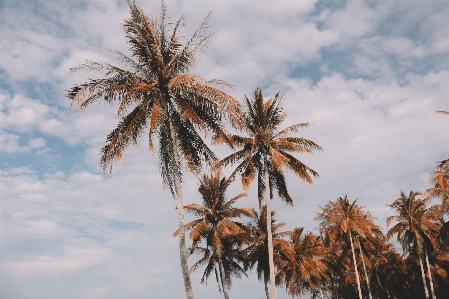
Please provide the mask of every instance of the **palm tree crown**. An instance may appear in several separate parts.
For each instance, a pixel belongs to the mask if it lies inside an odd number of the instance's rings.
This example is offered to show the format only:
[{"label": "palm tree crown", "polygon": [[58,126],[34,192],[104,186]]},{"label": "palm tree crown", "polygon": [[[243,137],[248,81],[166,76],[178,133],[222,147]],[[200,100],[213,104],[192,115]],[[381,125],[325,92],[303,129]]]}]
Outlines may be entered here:
[{"label": "palm tree crown", "polygon": [[449,159],[441,161],[431,172],[431,183],[433,187],[428,189],[425,194],[431,197],[440,197],[442,201],[442,207],[444,212],[449,212]]},{"label": "palm tree crown", "polygon": [[[266,206],[262,206],[260,213],[255,215],[249,227],[250,233],[251,235],[250,244],[246,250],[247,252],[247,267],[252,268],[257,265],[256,270],[259,280],[263,279],[267,298],[270,298],[267,287],[267,284],[270,278],[269,254],[267,222],[268,220]],[[271,211],[271,215],[270,219],[271,225],[272,239],[274,251],[273,258],[275,266],[281,269],[283,265],[287,260],[292,259],[292,254],[293,252],[291,244],[283,238],[291,236],[291,231],[281,231],[279,230],[287,224],[283,222],[276,223],[275,218],[274,220],[275,211]]]},{"label": "palm tree crown", "polygon": [[[314,142],[301,137],[292,137],[287,134],[296,132],[301,128],[309,127],[310,123],[299,123],[280,130],[280,126],[287,116],[282,109],[282,95],[276,94],[274,98],[264,102],[263,93],[259,88],[254,91],[254,99],[245,98],[246,102],[246,108],[241,119],[242,126],[248,135],[247,137],[237,135],[227,136],[234,147],[239,149],[224,159],[219,163],[225,166],[232,164],[239,163],[233,174],[241,173],[242,183],[245,189],[249,188],[256,175],[258,176],[258,190],[259,202],[263,200],[265,192],[265,180],[264,164],[267,163],[270,190],[276,189],[280,197],[291,205],[293,201],[288,192],[284,172],[284,167],[291,169],[294,173],[307,182],[312,183],[311,175],[319,177],[318,173],[294,157],[289,153],[300,152],[311,153],[316,150],[323,150],[320,146]],[[215,136],[215,143],[219,144],[227,141],[224,136]]]},{"label": "palm tree crown", "polygon": [[158,136],[160,166],[165,185],[170,187],[173,193],[174,171],[181,175],[179,169],[180,165],[174,161],[173,147],[179,153],[180,159],[191,171],[200,171],[202,160],[215,161],[215,155],[202,140],[197,130],[210,131],[222,137],[224,128],[221,122],[224,118],[232,119],[233,123],[237,120],[238,102],[234,99],[214,86],[228,84],[220,80],[206,81],[198,75],[186,73],[195,63],[201,50],[206,46],[211,36],[204,33],[209,28],[210,14],[205,19],[189,41],[183,45],[179,40],[179,33],[186,17],[182,17],[173,25],[167,21],[166,8],[163,3],[159,20],[147,16],[133,1],[129,0],[131,17],[125,20],[123,26],[131,51],[131,57],[117,51],[113,52],[123,64],[123,69],[105,62],[87,61],[79,67],[72,68],[71,73],[81,70],[103,72],[106,77],[99,79],[92,79],[85,83],[73,86],[68,92],[67,96],[73,103],[83,108],[102,98],[108,103],[119,102],[118,114],[122,119],[114,130],[108,135],[106,144],[101,151],[101,166],[105,169],[116,161],[122,159],[124,150],[131,145],[136,145],[146,129],[149,128],[149,147],[154,148],[154,137]]},{"label": "palm tree crown", "polygon": [[392,204],[388,204],[396,213],[396,215],[387,217],[387,226],[389,226],[393,221],[398,222],[387,232],[386,236],[389,240],[396,233],[398,242],[401,243],[404,252],[408,252],[413,249],[420,253],[424,251],[424,246],[432,246],[437,236],[439,229],[437,221],[440,217],[440,213],[434,206],[430,208],[426,207],[429,200],[426,198],[422,199],[416,198],[422,193],[410,191],[408,196],[403,192],[401,190],[401,195]]},{"label": "palm tree crown", "polygon": [[304,228],[295,228],[291,234],[290,241],[293,246],[293,262],[287,263],[283,270],[285,277],[285,282],[289,293],[293,295],[298,294],[303,298],[303,289],[309,289],[312,293],[315,288],[319,288],[327,278],[326,274],[327,270],[326,264],[320,258],[325,255],[325,249],[319,237],[310,232],[304,233]]}]

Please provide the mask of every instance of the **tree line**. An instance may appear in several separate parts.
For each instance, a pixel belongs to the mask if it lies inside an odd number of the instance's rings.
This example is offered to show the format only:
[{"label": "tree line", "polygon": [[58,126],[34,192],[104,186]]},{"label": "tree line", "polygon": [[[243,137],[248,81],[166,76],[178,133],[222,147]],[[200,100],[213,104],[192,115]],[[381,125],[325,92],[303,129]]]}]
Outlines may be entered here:
[{"label": "tree line", "polygon": [[[432,186],[423,196],[418,192],[404,193],[390,205],[396,214],[386,220],[394,226],[384,235],[369,212],[346,197],[331,201],[321,209],[316,218],[319,223],[319,235],[296,228],[292,231],[282,231],[283,222],[276,222],[271,205],[274,192],[288,204],[294,203],[286,184],[285,171],[288,169],[305,182],[312,183],[312,178],[319,176],[317,172],[296,158],[294,153],[312,153],[323,149],[313,141],[293,135],[300,130],[308,127],[310,123],[300,123],[282,129],[286,114],[282,108],[283,97],[278,93],[273,99],[265,100],[261,89],[256,88],[252,98],[245,97],[244,106],[221,89],[232,85],[220,80],[207,80],[198,75],[189,73],[214,34],[207,34],[211,13],[204,19],[189,41],[182,43],[181,35],[185,22],[185,15],[173,23],[167,15],[166,4],[162,3],[159,17],[148,16],[133,0],[128,0],[130,16],[122,24],[131,54],[113,51],[122,67],[107,63],[87,60],[80,66],[70,69],[72,73],[80,70],[103,73],[103,77],[75,85],[67,91],[67,96],[74,105],[84,108],[99,100],[118,104],[119,123],[106,138],[106,143],[100,153],[100,166],[111,171],[114,163],[121,160],[127,148],[138,144],[143,135],[147,135],[150,149],[157,151],[162,182],[176,202],[180,259],[186,298],[194,298],[190,277],[192,271],[204,265],[203,282],[213,273],[225,298],[229,298],[229,289],[234,277],[246,276],[250,269],[255,269],[259,278],[263,281],[267,298],[276,298],[276,286],[284,286],[290,295],[302,297],[309,292],[313,297],[352,298],[422,298],[423,291],[428,299],[442,298],[440,294],[448,293],[448,227],[442,216],[448,212],[448,160],[442,161],[432,173]],[[227,200],[226,189],[239,176],[245,191],[257,178],[258,208],[236,208],[236,202],[244,193]],[[184,169],[201,178],[199,192],[203,201],[201,205],[195,204],[184,205],[182,199],[182,186]],[[212,136],[212,143],[228,145],[233,153],[220,160],[200,135]],[[389,241],[394,235],[402,246],[403,254],[397,253]],[[191,254],[200,254],[200,259],[189,268],[187,260]],[[184,210],[199,217],[186,224],[184,218]],[[221,168],[235,167],[228,178],[222,177]],[[432,197],[442,198],[442,205],[428,206]],[[186,231],[193,242],[188,249],[186,243]],[[247,217],[251,220],[245,224],[239,217]],[[229,133],[231,128],[238,133]],[[422,284],[415,283],[422,278]]]},{"label": "tree line", "polygon": [[[263,281],[267,298],[271,298],[268,286],[270,280],[269,245],[267,223],[271,223],[274,268],[276,272],[274,282],[277,287],[284,287],[288,294],[302,298],[307,294],[314,298],[427,298],[444,298],[449,292],[449,222],[444,222],[443,215],[448,212],[447,196],[440,204],[430,205],[430,201],[435,192],[449,194],[449,159],[441,162],[432,172],[432,186],[423,194],[411,190],[408,194],[400,191],[400,196],[388,205],[394,214],[386,219],[389,230],[384,234],[369,212],[348,197],[341,197],[322,206],[315,219],[319,222],[318,235],[299,227],[289,231],[280,231],[285,224],[274,219],[275,211],[271,211],[271,220],[267,216],[267,206],[261,205],[258,212],[251,208],[236,208],[236,201],[247,194],[241,193],[227,201],[225,193],[231,181],[221,176],[219,172],[204,176],[200,181],[199,191],[203,203],[184,206],[186,210],[197,217],[185,225],[193,242],[189,254],[196,253],[201,258],[193,264],[189,271],[194,271],[204,265],[202,282],[206,282],[210,275],[214,273],[224,298],[229,298],[229,289],[233,278],[247,276],[248,271],[255,268],[258,278]],[[400,254],[393,245],[394,238],[403,247]],[[246,224],[241,220],[243,216],[251,219]],[[440,181],[447,185],[442,191]]]}]

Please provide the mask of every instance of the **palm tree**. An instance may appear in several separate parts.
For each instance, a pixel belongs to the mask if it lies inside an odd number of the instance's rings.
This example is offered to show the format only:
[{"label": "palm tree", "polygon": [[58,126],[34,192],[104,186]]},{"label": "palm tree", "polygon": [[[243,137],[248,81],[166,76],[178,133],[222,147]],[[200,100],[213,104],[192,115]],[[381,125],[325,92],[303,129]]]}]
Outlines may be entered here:
[{"label": "palm tree", "polygon": [[428,189],[425,195],[432,198],[436,197],[440,197],[442,201],[442,206],[443,212],[449,212],[449,159],[441,161],[431,172],[431,183],[433,187]]},{"label": "palm tree", "polygon": [[425,278],[423,262],[424,257],[427,261],[428,275],[431,287],[432,297],[435,298],[430,270],[428,263],[427,251],[431,250],[438,234],[439,228],[436,222],[440,217],[440,212],[436,207],[426,208],[429,198],[420,199],[416,197],[422,193],[410,191],[408,196],[401,190],[401,195],[391,204],[386,204],[396,212],[396,215],[387,217],[387,227],[394,221],[397,222],[388,232],[386,236],[389,240],[396,233],[398,242],[401,243],[404,253],[409,253],[414,250],[418,255],[426,298],[430,298]]},{"label": "palm tree", "polygon": [[[237,208],[233,206],[237,200],[246,195],[245,193],[241,193],[226,202],[226,191],[232,181],[225,178],[220,178],[219,171],[209,176],[204,175],[200,181],[199,194],[200,192],[204,205],[192,204],[183,207],[189,212],[199,217],[185,225],[185,229],[191,231],[189,236],[193,240],[191,254],[198,247],[198,243],[204,240],[207,246],[199,250],[205,253],[204,258],[193,265],[192,270],[207,261],[212,266],[214,260],[218,263],[222,286],[225,299],[229,299],[228,290],[230,279],[229,271],[231,267],[235,266],[231,259],[226,261],[231,262],[226,272],[224,266],[225,254],[229,253],[230,257],[239,255],[234,250],[232,245],[236,239],[247,241],[248,239],[246,226],[242,223],[233,221],[231,218],[244,216],[249,217],[255,217],[255,211],[250,208]],[[206,279],[210,271],[211,267],[207,267],[205,274]],[[236,270],[242,270],[237,264]],[[174,233],[177,237],[179,230]],[[208,251],[209,247],[213,249]]]},{"label": "palm tree", "polygon": [[[399,289],[401,297],[407,297],[401,292],[406,289],[402,287],[406,281],[401,281],[401,279],[405,278],[405,265],[403,260],[399,254],[394,249],[392,243],[386,243],[383,237],[376,243],[377,247],[374,251],[372,256],[373,262],[372,266],[375,280],[377,281],[377,284],[373,284],[374,287],[379,286],[382,291],[387,294],[387,298],[389,299],[397,294]],[[380,290],[378,290],[378,297],[380,297]]]},{"label": "palm tree", "polygon": [[206,244],[203,248],[200,244],[194,247],[196,248],[191,248],[191,254],[196,253],[202,257],[190,267],[190,272],[193,272],[201,266],[205,265],[205,267],[201,281],[201,283],[207,283],[207,280],[212,272],[215,272],[215,276],[219,287],[219,291],[223,290],[225,297],[228,298],[228,292],[227,288],[231,286],[231,276],[236,276],[240,278],[242,274],[247,276],[246,272],[242,266],[246,263],[247,259],[244,251],[242,247],[247,244],[246,240],[235,238],[228,238],[222,241],[222,246],[220,249],[220,256],[213,245],[213,237],[209,230],[209,233],[205,235]]},{"label": "palm tree", "polygon": [[131,50],[131,57],[113,50],[124,67],[120,68],[105,62],[87,61],[80,66],[69,70],[73,73],[80,70],[100,72],[104,73],[104,77],[73,86],[68,92],[67,96],[74,104],[83,108],[101,99],[109,103],[119,102],[118,113],[121,119],[116,128],[107,136],[106,144],[101,151],[101,167],[105,170],[113,165],[114,161],[121,160],[124,152],[130,145],[136,145],[148,126],[150,150],[154,150],[154,137],[157,136],[159,147],[159,164],[164,186],[168,187],[176,202],[180,235],[179,241],[181,265],[187,298],[194,298],[188,271],[184,226],[184,217],[181,188],[183,166],[197,173],[201,171],[203,161],[211,163],[216,161],[215,155],[201,139],[197,130],[210,131],[219,136],[223,135],[224,131],[222,120],[229,119],[235,124],[238,105],[235,99],[213,86],[226,84],[219,80],[206,81],[200,76],[186,73],[195,63],[201,50],[205,48],[211,36],[205,34],[209,26],[210,13],[205,19],[187,43],[180,43],[179,34],[186,17],[181,17],[175,24],[170,23],[166,16],[166,7],[163,2],[159,20],[148,16],[136,5],[134,0],[128,0],[130,11],[130,17],[124,21],[123,28]]},{"label": "palm tree", "polygon": [[286,267],[282,270],[284,272],[286,285],[290,294],[294,295],[299,293],[301,299],[303,299],[303,288],[307,286],[312,291],[317,287],[321,289],[321,286],[327,278],[326,274],[327,270],[326,264],[321,260],[321,256],[324,256],[326,251],[319,237],[310,232],[304,233],[304,228],[295,228],[290,237],[290,241],[293,246],[293,262],[287,263]]},{"label": "palm tree", "polygon": [[[360,280],[357,267],[356,257],[354,249],[353,235],[362,239],[369,239],[379,230],[378,226],[373,222],[372,218],[368,217],[369,214],[363,213],[361,206],[356,205],[357,199],[350,203],[348,198],[346,195],[345,198],[339,198],[334,202],[331,201],[323,207],[320,207],[322,211],[318,215],[315,219],[321,220],[320,227],[321,232],[325,234],[332,239],[340,239],[347,240],[348,235],[349,237],[356,279],[359,298],[362,299]],[[369,288],[369,281],[367,280],[369,295],[371,296]]]},{"label": "palm tree", "polygon": [[[249,230],[251,235],[250,244],[246,250],[247,254],[247,262],[246,267],[251,269],[257,264],[256,270],[259,280],[263,279],[267,299],[270,299],[267,283],[270,278],[269,252],[268,245],[268,240],[269,234],[267,228],[267,223],[268,219],[266,206],[261,206],[261,210],[259,215],[255,215],[252,222],[249,226]],[[282,264],[292,258],[292,253],[293,253],[291,244],[283,238],[288,236],[292,233],[289,231],[279,231],[280,228],[286,225],[285,223],[281,222],[276,224],[274,217],[276,211],[271,211],[271,218],[270,216],[272,239],[274,249],[273,254],[273,259],[274,263],[278,268],[282,268]]]},{"label": "palm tree", "polygon": [[[293,125],[282,130],[278,129],[287,116],[282,109],[282,95],[276,94],[274,98],[264,102],[262,91],[257,88],[254,93],[254,99],[246,98],[246,109],[241,119],[242,126],[248,135],[248,137],[236,135],[229,136],[216,136],[215,143],[219,144],[231,140],[232,146],[240,149],[223,159],[220,164],[225,166],[232,164],[239,163],[232,175],[241,174],[243,187],[247,190],[257,174],[258,178],[258,188],[259,208],[265,196],[267,211],[267,224],[271,223],[271,206],[272,190],[276,189],[281,198],[291,205],[293,201],[288,192],[284,172],[285,167],[291,169],[295,174],[308,183],[312,183],[311,175],[318,177],[318,173],[292,156],[289,152],[304,152],[311,153],[316,150],[323,150],[316,142],[299,137],[288,136],[289,133],[296,132],[301,128],[309,127],[309,123],[301,123]],[[268,238],[270,276],[272,299],[276,299],[276,292],[273,255],[273,245],[271,227],[267,226]]]}]

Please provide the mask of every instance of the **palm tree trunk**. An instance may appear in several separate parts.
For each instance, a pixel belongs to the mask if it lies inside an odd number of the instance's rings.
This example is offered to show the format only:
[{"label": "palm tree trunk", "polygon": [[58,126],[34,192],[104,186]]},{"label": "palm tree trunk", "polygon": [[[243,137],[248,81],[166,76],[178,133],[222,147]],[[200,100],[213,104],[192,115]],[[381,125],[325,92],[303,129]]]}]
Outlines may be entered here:
[{"label": "palm tree trunk", "polygon": [[299,278],[299,274],[298,272],[300,271],[296,270],[297,280],[297,282],[296,282],[299,287],[300,294],[300,298],[303,299],[304,299],[304,297],[302,287],[301,279]]},{"label": "palm tree trunk", "polygon": [[388,299],[392,298],[390,297],[390,293],[388,287],[387,279],[385,279],[385,285],[387,293],[387,295]]},{"label": "palm tree trunk", "polygon": [[265,272],[264,274],[264,281],[265,291],[267,299],[270,299],[268,286],[267,285],[268,282],[265,276]]},{"label": "palm tree trunk", "polygon": [[332,297],[338,299],[337,294],[336,286],[335,283],[335,279],[333,271],[331,269],[332,285]]},{"label": "palm tree trunk", "polygon": [[420,263],[421,271],[423,282],[426,298],[427,299],[429,299],[429,295],[426,283],[425,276],[424,272],[422,259],[421,254],[418,253],[418,255]]},{"label": "palm tree trunk", "polygon": [[[184,210],[182,201],[181,182],[180,178],[179,173],[177,169],[173,171],[174,181],[174,194],[176,202],[176,207],[178,220],[179,240],[180,259],[181,263],[181,267],[184,283],[185,290],[187,299],[194,299],[193,291],[190,278],[187,260],[187,255],[185,235],[184,218]],[[176,136],[172,124],[169,119],[168,121],[170,128],[170,133],[172,144],[172,149],[174,160],[174,167],[177,167],[179,164],[179,160],[178,153],[176,149]],[[168,112],[166,113],[168,118]]]},{"label": "palm tree trunk", "polygon": [[319,289],[321,295],[321,299],[324,299],[324,297],[321,287]]},{"label": "palm tree trunk", "polygon": [[355,270],[357,285],[358,289],[359,299],[363,299],[362,296],[360,284],[360,281],[358,273],[356,261],[354,249],[352,237],[351,231],[349,231],[350,239],[351,248],[352,252],[353,259]]},{"label": "palm tree trunk", "polygon": [[430,283],[432,296],[433,299],[436,299],[432,277],[429,263],[428,258],[427,252],[428,251],[424,250],[426,261],[427,268],[428,272],[428,278]]},{"label": "palm tree trunk", "polygon": [[270,278],[271,290],[271,295],[272,293],[271,299],[276,299],[276,294],[275,277],[274,270],[273,247],[272,239],[271,222],[271,200],[270,196],[269,175],[267,161],[267,157],[265,157],[264,165],[265,175],[266,200],[267,208],[267,229],[268,241],[269,263]]},{"label": "palm tree trunk", "polygon": [[220,251],[218,253],[218,261],[220,270],[220,274],[223,291],[224,297],[225,299],[229,299],[228,290],[225,277],[225,273],[222,260],[222,255]]},{"label": "palm tree trunk", "polygon": [[360,254],[362,258],[362,262],[364,269],[365,276],[367,284],[369,296],[370,299],[372,299],[371,291],[370,286],[370,284],[367,272],[365,261],[361,246],[360,239],[358,236],[357,238],[359,245]]}]

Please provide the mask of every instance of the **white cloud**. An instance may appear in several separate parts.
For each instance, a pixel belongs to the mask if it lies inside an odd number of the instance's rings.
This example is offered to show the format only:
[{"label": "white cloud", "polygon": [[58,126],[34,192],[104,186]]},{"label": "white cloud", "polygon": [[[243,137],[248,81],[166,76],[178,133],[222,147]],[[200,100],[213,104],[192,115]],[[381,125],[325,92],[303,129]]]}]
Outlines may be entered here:
[{"label": "white cloud", "polygon": [[342,40],[349,40],[360,37],[373,30],[380,16],[374,9],[370,8],[366,2],[360,1],[347,1],[344,8],[336,11],[327,16],[323,15],[322,19],[325,23],[327,27],[337,32]]},{"label": "white cloud", "polygon": [[34,139],[30,139],[28,143],[28,147],[31,148],[40,148],[45,146],[46,144],[44,139],[40,138],[36,138]]},{"label": "white cloud", "polygon": [[24,150],[23,149],[19,144],[20,135],[1,133],[0,138],[0,151],[10,153],[18,152],[22,152]]},{"label": "white cloud", "polygon": [[0,117],[1,115],[0,125],[2,129],[13,129],[18,132],[26,132],[35,128],[39,123],[43,122],[50,113],[50,107],[44,104],[39,101],[30,99],[21,95],[17,95],[11,99],[8,94],[1,94],[1,100],[3,108]]}]

